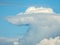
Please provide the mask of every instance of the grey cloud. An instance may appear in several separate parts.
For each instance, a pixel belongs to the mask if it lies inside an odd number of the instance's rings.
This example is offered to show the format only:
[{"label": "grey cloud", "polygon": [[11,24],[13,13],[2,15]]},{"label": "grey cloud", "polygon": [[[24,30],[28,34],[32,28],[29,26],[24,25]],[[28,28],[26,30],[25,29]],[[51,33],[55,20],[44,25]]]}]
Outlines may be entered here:
[{"label": "grey cloud", "polygon": [[17,38],[10,38],[0,37],[0,45],[16,45],[20,43],[19,41],[21,40]]}]

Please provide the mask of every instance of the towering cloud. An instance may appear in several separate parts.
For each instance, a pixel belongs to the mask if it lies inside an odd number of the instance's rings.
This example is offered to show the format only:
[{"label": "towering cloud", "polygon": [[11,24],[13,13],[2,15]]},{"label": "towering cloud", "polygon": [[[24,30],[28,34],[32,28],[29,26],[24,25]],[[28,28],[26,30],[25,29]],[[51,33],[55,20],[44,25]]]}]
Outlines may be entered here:
[{"label": "towering cloud", "polygon": [[[22,26],[20,25],[26,25],[27,24],[31,27],[27,30],[29,30],[27,34],[25,36],[21,42],[21,44],[19,45],[35,45],[42,40],[46,38],[48,38],[52,37],[51,38],[55,37],[60,36],[60,14],[58,14],[54,13],[53,9],[49,8],[39,7],[40,8],[33,7],[29,7],[24,13],[20,13],[15,16],[6,17],[6,20],[12,24],[19,26],[18,25]],[[47,39],[47,40],[48,40],[49,39]]]}]

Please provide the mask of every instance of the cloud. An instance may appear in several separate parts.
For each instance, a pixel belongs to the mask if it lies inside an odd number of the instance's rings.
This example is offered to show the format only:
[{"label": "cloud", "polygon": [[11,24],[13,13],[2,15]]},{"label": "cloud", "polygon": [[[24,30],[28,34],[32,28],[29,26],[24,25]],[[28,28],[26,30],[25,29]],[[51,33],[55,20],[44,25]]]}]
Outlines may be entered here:
[{"label": "cloud", "polygon": [[[45,14],[47,13],[48,14],[49,13],[49,14],[54,14],[54,12],[53,9],[50,8],[39,7],[38,9],[37,7],[30,7],[26,9],[26,11],[23,13],[23,12],[18,13],[16,16],[9,16],[9,17],[6,17],[6,20],[8,20],[8,22],[12,22],[12,24],[19,24],[20,23],[26,22],[26,20],[23,20],[29,18],[27,21],[31,20],[30,21],[33,21],[33,17],[32,16],[25,18],[22,15],[26,16],[25,15],[29,15],[35,13],[36,14],[36,13],[45,13]],[[23,18],[21,18],[22,16]],[[21,19],[21,22],[20,22]],[[38,15],[38,14],[37,15]],[[19,15],[20,15],[20,16]],[[21,17],[20,16],[21,16]],[[28,22],[27,23],[28,23]]]},{"label": "cloud", "polygon": [[[19,24],[20,26],[23,25],[29,24],[30,26],[29,30],[28,28],[29,31],[26,31],[29,33],[25,35],[25,38],[24,36],[22,43],[21,41],[22,45],[24,44],[25,45],[36,45],[38,41],[42,40],[43,38],[45,40],[45,38],[49,38],[52,37],[50,38],[60,36],[60,14],[58,14],[54,13],[53,9],[49,8],[40,7],[40,8],[33,7],[29,7],[25,12],[20,13],[15,16],[10,16],[6,17],[6,20],[10,23],[18,26]],[[46,40],[50,40],[51,39],[46,39]]]},{"label": "cloud", "polygon": [[18,41],[18,38],[10,38],[0,37],[0,41],[4,41],[3,40],[7,42],[11,42]]},{"label": "cloud", "polygon": [[2,2],[0,2],[0,6],[5,6],[10,5],[14,5],[14,3]]},{"label": "cloud", "polygon": [[7,44],[5,45],[9,44],[7,45],[12,44],[16,45],[20,43],[19,40],[21,39],[15,38],[10,38],[0,37],[0,44],[4,43],[4,45]]},{"label": "cloud", "polygon": [[52,9],[50,8],[39,7],[39,8],[34,7],[30,7],[24,12],[27,13],[54,13]]},{"label": "cloud", "polygon": [[[35,15],[40,15],[40,19],[43,14],[43,18],[45,14],[45,18],[47,18],[48,20],[51,20],[54,21],[55,20],[57,22],[60,23],[60,16],[59,16],[60,14],[56,14],[54,13],[53,9],[50,8],[39,7],[38,9],[37,7],[30,7],[26,9],[26,11],[24,12],[19,13],[16,16],[8,16],[6,17],[6,20],[8,20],[8,22],[12,23],[12,24],[15,24],[18,25],[24,23],[25,25],[26,23],[32,22],[34,19],[33,18],[35,17]],[[27,16],[27,15],[30,15],[30,16]],[[42,12],[42,15],[41,15]],[[46,15],[46,14],[48,14]],[[47,16],[48,15],[48,16]]]},{"label": "cloud", "polygon": [[[7,2],[0,2],[0,6],[19,6],[21,4],[17,3]],[[24,6],[24,7],[26,6],[22,5],[20,6]]]},{"label": "cloud", "polygon": [[44,39],[40,41],[37,45],[60,45],[60,37],[56,37],[54,38]]},{"label": "cloud", "polygon": [[[52,11],[54,10],[50,8],[38,7],[40,8],[34,7],[28,7],[25,12],[24,11],[24,14],[28,14],[35,13],[55,13]],[[23,14],[23,13],[19,13],[18,15]]]},{"label": "cloud", "polygon": [[19,45],[20,42],[14,42],[14,45]]},{"label": "cloud", "polygon": [[[59,37],[51,38],[47,39],[47,38],[42,40],[35,45],[60,45],[60,37],[58,36]],[[5,42],[5,44],[11,43],[15,45],[19,45],[20,44],[19,39],[15,38],[8,38],[0,37],[0,44],[4,42]]]}]

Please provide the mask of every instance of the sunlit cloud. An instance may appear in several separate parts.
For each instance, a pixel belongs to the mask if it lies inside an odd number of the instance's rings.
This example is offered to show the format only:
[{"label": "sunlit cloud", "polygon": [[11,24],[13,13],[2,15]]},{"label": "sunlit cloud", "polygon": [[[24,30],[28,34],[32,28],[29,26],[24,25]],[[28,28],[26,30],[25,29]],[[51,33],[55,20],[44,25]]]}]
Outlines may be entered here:
[{"label": "sunlit cloud", "polygon": [[24,12],[27,13],[54,13],[53,10],[54,9],[48,8],[40,7],[38,8],[34,7],[30,7]]},{"label": "sunlit cloud", "polygon": [[[34,7],[28,7],[25,12],[24,12],[24,14],[28,14],[35,13],[55,13],[52,11],[54,10],[50,8],[38,7],[40,8]],[[23,13],[18,13],[20,14],[16,14],[18,15],[23,14]]]},{"label": "sunlit cloud", "polygon": [[60,37],[56,37],[54,38],[44,39],[40,41],[37,45],[60,45]]},{"label": "sunlit cloud", "polygon": [[[25,45],[33,45],[37,44],[37,42],[43,39],[46,40],[48,40],[46,43],[51,39],[44,39],[47,38],[51,38],[49,37],[53,38],[51,37],[56,37],[60,35],[60,14],[56,14],[53,10],[52,8],[48,8],[40,7],[36,8],[38,7],[30,7],[28,8],[27,8],[25,12],[20,13],[15,16],[12,16],[6,17],[6,20],[10,23],[18,26],[19,24],[20,26],[23,25],[29,24],[31,27],[30,26],[28,34],[26,34],[22,42],[20,43],[23,43]],[[55,39],[56,38],[54,38],[54,39]],[[52,38],[52,40],[53,40],[53,39]],[[54,41],[53,42],[54,44]]]}]

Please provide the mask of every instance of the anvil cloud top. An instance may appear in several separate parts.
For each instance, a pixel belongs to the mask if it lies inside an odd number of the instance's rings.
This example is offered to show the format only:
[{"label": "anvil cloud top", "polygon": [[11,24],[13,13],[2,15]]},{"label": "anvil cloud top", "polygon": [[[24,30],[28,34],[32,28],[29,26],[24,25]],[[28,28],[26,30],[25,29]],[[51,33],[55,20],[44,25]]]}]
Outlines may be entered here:
[{"label": "anvil cloud top", "polygon": [[33,7],[29,7],[26,11],[25,13],[54,13],[53,10],[54,9],[48,8],[41,7],[39,8]]},{"label": "anvil cloud top", "polygon": [[[39,7],[41,8],[33,7],[29,7],[24,13],[20,13],[15,16],[12,16],[6,17],[6,20],[11,23],[18,26],[18,25],[22,26],[20,25],[27,25],[27,23],[30,27],[28,30],[27,34],[25,35],[20,44],[21,45],[35,45],[42,40],[46,38],[51,38],[55,37],[60,36],[60,14],[58,14],[54,13],[53,9],[49,8]],[[60,45],[60,42],[59,43]],[[42,45],[42,44],[41,43],[41,45]],[[53,44],[52,43],[52,45],[53,45]]]}]

